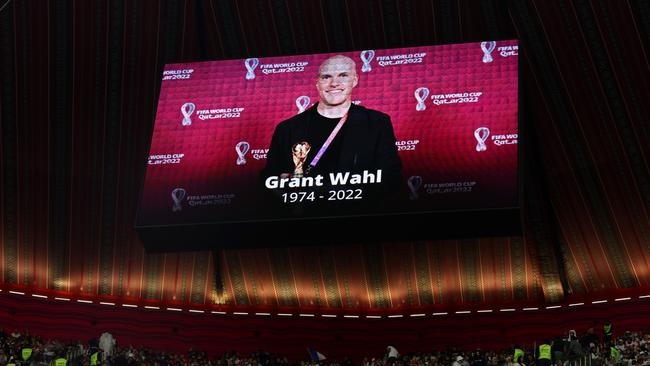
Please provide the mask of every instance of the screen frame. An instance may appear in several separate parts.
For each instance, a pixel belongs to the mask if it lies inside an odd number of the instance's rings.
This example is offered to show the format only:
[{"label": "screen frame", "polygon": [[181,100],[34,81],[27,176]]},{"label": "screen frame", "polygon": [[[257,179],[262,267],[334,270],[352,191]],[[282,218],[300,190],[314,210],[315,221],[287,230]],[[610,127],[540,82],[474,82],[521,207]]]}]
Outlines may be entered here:
[{"label": "screen frame", "polygon": [[[337,244],[367,243],[424,240],[438,240],[479,237],[518,236],[523,235],[521,206],[524,193],[523,172],[524,148],[518,145],[526,142],[526,132],[523,127],[524,105],[524,92],[522,88],[522,42],[516,37],[488,39],[492,41],[516,41],[518,46],[517,65],[517,135],[517,162],[516,183],[517,195],[515,205],[496,208],[430,210],[406,212],[352,215],[322,216],[313,217],[240,220],[183,224],[143,225],[138,223],[142,208],[147,170],[165,68],[170,64],[242,60],[248,57],[256,58],[313,55],[334,52],[330,51],[314,53],[283,53],[235,58],[185,60],[160,64],[155,91],[152,121],[146,154],[142,159],[143,172],[139,192],[134,227],[148,252],[163,252],[207,250],[230,248],[251,248]],[[372,48],[376,51],[408,47],[432,47],[446,45],[459,45],[487,41],[480,39],[470,41],[429,44],[405,45],[389,48]],[[329,232],[346,233],[341,235],[322,235]],[[340,50],[335,52],[359,52],[359,50]],[[288,232],[292,232],[291,237],[287,237]]]}]

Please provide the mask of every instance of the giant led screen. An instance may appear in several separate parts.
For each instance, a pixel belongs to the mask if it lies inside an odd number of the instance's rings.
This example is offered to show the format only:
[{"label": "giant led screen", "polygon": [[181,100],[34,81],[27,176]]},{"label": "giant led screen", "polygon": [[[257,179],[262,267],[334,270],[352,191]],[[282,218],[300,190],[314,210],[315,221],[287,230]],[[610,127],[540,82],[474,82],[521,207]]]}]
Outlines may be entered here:
[{"label": "giant led screen", "polygon": [[288,220],[509,208],[518,206],[518,42],[513,40],[390,49],[171,64],[165,65],[137,223],[140,227],[185,224],[284,221]]}]

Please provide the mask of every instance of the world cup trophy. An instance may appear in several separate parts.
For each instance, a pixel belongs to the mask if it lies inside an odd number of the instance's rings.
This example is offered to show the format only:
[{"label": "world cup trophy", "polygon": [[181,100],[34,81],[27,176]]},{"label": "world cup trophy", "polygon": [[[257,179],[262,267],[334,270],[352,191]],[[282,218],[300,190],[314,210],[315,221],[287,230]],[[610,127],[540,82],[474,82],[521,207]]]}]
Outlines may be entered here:
[{"label": "world cup trophy", "polygon": [[304,168],[303,170],[304,163],[311,148],[309,143],[305,141],[294,144],[292,148],[292,156],[295,167],[293,177],[302,177],[304,173]]}]

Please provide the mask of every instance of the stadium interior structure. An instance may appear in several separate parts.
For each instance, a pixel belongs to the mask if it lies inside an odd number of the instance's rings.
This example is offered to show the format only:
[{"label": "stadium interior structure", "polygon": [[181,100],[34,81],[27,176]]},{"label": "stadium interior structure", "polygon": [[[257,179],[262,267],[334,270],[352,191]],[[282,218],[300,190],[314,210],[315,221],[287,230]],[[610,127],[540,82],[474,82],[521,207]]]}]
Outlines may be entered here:
[{"label": "stadium interior structure", "polygon": [[[319,346],[325,354],[358,356],[379,352],[392,343],[403,352],[437,346],[497,347],[551,337],[568,329],[585,329],[608,318],[621,330],[647,330],[650,288],[650,88],[648,55],[650,51],[650,3],[641,0],[479,1],[332,0],[92,1],[4,1],[0,2],[0,245],[0,323],[4,326],[62,338],[84,339],[108,330],[121,342],[183,350],[194,344],[212,351],[270,349],[299,357],[306,347]],[[521,40],[521,113],[520,132],[523,236],[489,237],[362,244],[346,243],[345,234],[330,245],[261,248],[172,253],[147,253],[133,229],[162,70],[164,63],[383,48],[514,38]]]}]

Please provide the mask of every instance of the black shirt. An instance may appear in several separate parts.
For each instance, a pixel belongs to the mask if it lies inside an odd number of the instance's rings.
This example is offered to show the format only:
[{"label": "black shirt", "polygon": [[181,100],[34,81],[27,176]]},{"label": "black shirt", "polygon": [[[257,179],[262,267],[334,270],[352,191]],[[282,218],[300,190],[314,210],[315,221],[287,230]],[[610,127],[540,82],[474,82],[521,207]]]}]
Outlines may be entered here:
[{"label": "black shirt", "polygon": [[[329,118],[316,113],[314,118],[310,120],[305,139],[310,144],[311,148],[306,160],[305,169],[312,162],[331,133],[339,122],[341,118]],[[314,176],[318,174],[323,174],[323,172],[336,172],[338,169],[341,151],[342,141],[345,135],[345,123],[316,165],[311,171],[309,175]]]},{"label": "black shirt", "polygon": [[[378,169],[382,171],[382,184],[371,184],[363,193],[372,191],[383,194],[398,191],[401,184],[401,164],[397,151],[393,129],[388,115],[353,104],[348,112],[348,119],[323,155],[315,168],[310,172],[310,176],[323,175],[325,184],[329,183],[328,173],[376,174]],[[306,170],[340,119],[323,117],[317,111],[317,105],[303,112],[283,121],[276,126],[271,142],[266,165],[260,175],[263,183],[269,177],[275,177],[294,173],[295,167],[292,148],[295,143],[309,142],[310,150],[303,165],[303,170]],[[342,188],[342,184],[335,187]]]}]

